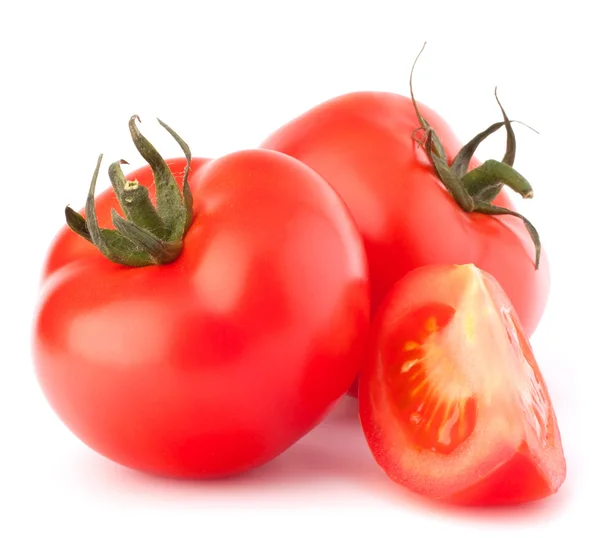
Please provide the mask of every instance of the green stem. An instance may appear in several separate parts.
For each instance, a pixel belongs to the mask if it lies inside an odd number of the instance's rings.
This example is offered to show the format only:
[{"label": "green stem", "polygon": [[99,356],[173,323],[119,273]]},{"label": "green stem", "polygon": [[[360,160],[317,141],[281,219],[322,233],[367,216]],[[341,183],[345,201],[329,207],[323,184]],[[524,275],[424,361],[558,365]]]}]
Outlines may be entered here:
[{"label": "green stem", "polygon": [[538,268],[541,254],[541,244],[539,234],[531,222],[522,215],[509,209],[503,207],[492,205],[491,203],[481,201],[476,203],[475,210],[473,211],[488,215],[510,215],[521,219],[530,235],[535,247],[535,267]]},{"label": "green stem", "polygon": [[164,223],[158,214],[150,199],[148,189],[136,180],[132,181],[127,181],[121,168],[121,164],[128,164],[123,160],[111,163],[108,173],[116,195],[122,209],[125,215],[128,219],[142,227],[152,231],[154,234],[163,239],[167,238],[169,233]]},{"label": "green stem", "polygon": [[142,156],[152,168],[156,190],[157,204],[156,209],[165,226],[170,232],[170,239],[175,239],[184,233],[186,219],[185,206],[182,202],[182,195],[176,182],[168,166],[162,157],[154,147],[141,133],[136,125],[136,121],[141,122],[140,118],[134,114],[129,121],[129,127],[133,142]]},{"label": "green stem", "polygon": [[465,175],[462,180],[468,191],[471,196],[476,199],[490,202],[497,196],[504,185],[507,186],[524,198],[528,199],[533,197],[533,189],[530,183],[520,174],[513,168],[506,163],[493,160],[487,160],[480,166]]},{"label": "green stem", "polygon": [[[413,78],[415,66],[425,47],[426,42],[416,58],[411,69],[409,82],[410,94],[419,125],[413,132],[413,138],[425,151],[439,179],[462,210],[466,212],[475,212],[487,215],[510,215],[520,218],[524,223],[531,237],[535,247],[535,267],[538,268],[541,250],[539,234],[531,222],[517,212],[495,205],[491,203],[506,185],[525,198],[532,198],[533,190],[529,182],[513,168],[516,152],[516,139],[510,120],[499,100],[496,89],[495,96],[503,117],[503,121],[495,123],[474,137],[458,152],[451,166],[449,165],[444,148],[438,136],[421,113],[413,91]],[[504,126],[507,133],[506,150],[502,161],[488,160],[478,167],[468,172],[470,162],[478,146],[488,137]],[[425,133],[421,139],[417,139],[416,133],[421,130]]]},{"label": "green stem", "polygon": [[121,160],[110,165],[109,174],[114,192],[126,218],[112,210],[112,222],[116,229],[103,229],[98,226],[95,207],[95,190],[102,159],[102,154],[98,159],[90,186],[86,203],[86,215],[87,219],[67,206],[64,211],[67,223],[73,231],[96,246],[105,257],[115,263],[135,267],[170,263],[178,257],[183,246],[183,238],[192,221],[193,213],[193,200],[188,180],[191,161],[191,153],[186,143],[169,127],[159,120],[160,124],[174,137],[184,151],[187,162],[181,194],[173,175],[165,161],[151,144],[139,131],[135,122],[138,117],[134,116],[130,119],[129,126],[133,141],[140,153],[152,168],[156,189],[157,207],[152,205],[147,187],[140,185],[137,180],[127,181],[120,166],[127,163]]}]

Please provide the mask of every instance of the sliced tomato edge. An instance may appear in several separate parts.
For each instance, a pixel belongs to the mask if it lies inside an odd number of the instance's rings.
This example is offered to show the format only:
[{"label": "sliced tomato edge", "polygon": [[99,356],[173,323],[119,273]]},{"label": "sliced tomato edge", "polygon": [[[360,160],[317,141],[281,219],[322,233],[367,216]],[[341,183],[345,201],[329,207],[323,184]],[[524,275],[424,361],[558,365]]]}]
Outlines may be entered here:
[{"label": "sliced tomato edge", "polygon": [[[397,420],[380,394],[373,402],[373,394],[383,393],[384,381],[377,378],[378,359],[373,359],[377,354],[377,344],[373,336],[370,342],[369,359],[365,361],[358,383],[359,417],[369,447],[377,463],[391,479],[418,493],[434,499],[457,504],[478,504],[477,499],[469,498],[468,491],[501,469],[514,458],[523,453],[524,445],[527,450],[525,456],[541,472],[549,490],[537,498],[528,499],[524,502],[539,500],[558,491],[565,478],[566,464],[563,454],[562,444],[555,413],[546,384],[537,364],[535,365],[543,385],[550,409],[549,426],[552,430],[554,443],[546,450],[542,448],[532,432],[523,431],[523,441],[519,444],[513,443],[499,448],[493,453],[488,453],[483,459],[488,459],[495,454],[495,462],[485,474],[471,473],[472,478],[464,477],[449,488],[431,486],[422,488],[419,484],[420,475],[406,472],[406,479],[402,480],[394,470],[398,468],[387,437],[392,434],[403,438],[401,426],[396,424]],[[418,273],[428,269],[424,267],[414,270],[394,286],[383,303],[373,323],[372,334],[376,336],[380,331],[390,304],[401,291],[411,273]],[[496,291],[488,287],[489,279],[496,285],[508,300],[504,291],[493,277],[484,271],[480,270],[486,278],[486,286],[493,295]],[[541,452],[552,452],[552,456],[540,457]],[[417,306],[411,305],[405,312],[409,312]],[[386,434],[387,428],[393,428],[392,433]],[[377,411],[378,404],[383,411]],[[521,322],[517,319],[522,331]],[[376,415],[384,415],[383,419]],[[439,455],[442,460],[445,456]]]}]

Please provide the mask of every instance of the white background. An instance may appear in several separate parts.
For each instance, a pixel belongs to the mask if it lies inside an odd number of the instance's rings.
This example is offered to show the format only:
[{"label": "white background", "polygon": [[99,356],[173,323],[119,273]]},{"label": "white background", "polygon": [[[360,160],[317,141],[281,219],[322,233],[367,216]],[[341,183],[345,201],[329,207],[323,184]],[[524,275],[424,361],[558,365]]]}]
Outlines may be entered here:
[{"label": "white background", "polygon": [[[3,2],[0,11],[1,304],[0,395],[0,537],[43,536],[237,536],[255,531],[262,536],[481,536],[562,536],[588,520],[588,530],[576,531],[580,536],[597,536],[598,429],[599,315],[597,198],[600,191],[598,149],[600,42],[593,1],[564,2],[367,1],[363,2],[260,1],[70,2],[55,0],[51,2]],[[568,479],[556,497],[530,506],[498,510],[454,510],[425,503],[391,483],[372,461],[349,400],[315,431],[271,464],[244,477],[220,482],[180,482],[149,477],[121,468],[90,451],[59,422],[41,395],[33,375],[30,347],[31,316],[37,299],[39,271],[51,239],[62,224],[64,205],[82,206],[98,153],[105,152],[105,164],[124,157],[135,167],[143,164],[128,137],[127,120],[134,112],[142,116],[142,129],[167,157],[178,155],[178,148],[153,120],[158,115],[188,140],[195,155],[215,157],[237,149],[256,146],[278,125],[325,99],[349,91],[371,89],[407,93],[410,64],[426,39],[429,44],[418,66],[415,87],[419,98],[447,118],[463,141],[500,117],[492,94],[496,84],[508,114],[539,129],[539,136],[518,125],[517,169],[533,183],[537,197],[518,206],[537,225],[552,263],[553,287],[548,311],[532,341],[552,396],[561,428],[568,465]],[[501,157],[504,142],[501,136],[481,147],[479,158]],[[99,189],[108,185],[105,168]]]}]

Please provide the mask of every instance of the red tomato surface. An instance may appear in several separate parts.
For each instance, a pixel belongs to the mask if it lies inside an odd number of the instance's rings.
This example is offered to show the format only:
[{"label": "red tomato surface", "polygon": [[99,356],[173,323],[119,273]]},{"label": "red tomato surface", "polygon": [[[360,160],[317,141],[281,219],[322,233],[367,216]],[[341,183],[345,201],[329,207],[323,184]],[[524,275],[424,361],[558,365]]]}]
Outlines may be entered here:
[{"label": "red tomato surface", "polygon": [[[261,146],[288,154],[308,164],[331,184],[348,206],[364,239],[370,269],[372,292],[372,312],[374,316],[392,286],[412,269],[433,263],[452,264],[472,263],[493,275],[507,292],[529,336],[533,333],[545,308],[549,290],[549,272],[546,254],[542,252],[539,270],[535,270],[535,250],[531,239],[521,220],[512,216],[491,216],[464,212],[440,182],[423,149],[414,142],[413,134],[419,124],[411,99],[391,93],[357,92],[334,98],[308,111],[273,133]],[[446,122],[435,112],[423,105],[419,105],[423,115],[437,133],[451,160],[462,146]],[[505,192],[501,192],[494,203],[512,209],[513,205]],[[472,167],[481,164],[473,160]]]},{"label": "red tomato surface", "polygon": [[493,277],[471,265],[456,266],[434,265],[414,270],[394,287],[376,319],[369,356],[360,377],[359,400],[361,422],[369,445],[378,463],[393,480],[420,494],[449,502],[474,505],[518,503],[539,499],[555,493],[565,479],[566,468],[556,416],[545,384],[522,326],[507,296]]},{"label": "red tomato surface", "polygon": [[[264,150],[237,152],[210,162],[195,158],[190,178],[195,216],[179,258],[167,265],[130,268],[107,261],[95,247],[65,227],[54,242],[45,272],[43,295],[37,317],[35,347],[36,370],[43,390],[59,417],[79,438],[101,454],[121,464],[144,471],[172,476],[213,477],[241,472],[271,460],[314,427],[351,384],[362,360],[369,315],[367,267],[362,241],[344,204],[326,182],[307,166],[283,154]],[[111,192],[96,198],[100,226],[110,227],[109,210],[119,205]],[[128,175],[153,190],[148,166]],[[167,161],[180,184],[185,159]]]}]

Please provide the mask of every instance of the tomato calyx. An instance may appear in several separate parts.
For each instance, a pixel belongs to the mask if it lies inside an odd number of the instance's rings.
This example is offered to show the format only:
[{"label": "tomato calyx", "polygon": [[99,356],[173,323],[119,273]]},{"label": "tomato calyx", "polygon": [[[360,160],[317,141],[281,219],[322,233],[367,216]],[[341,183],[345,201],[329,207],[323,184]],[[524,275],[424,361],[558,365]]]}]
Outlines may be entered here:
[{"label": "tomato calyx", "polygon": [[167,125],[159,119],[160,123],[178,143],[185,155],[187,162],[184,173],[182,192],[166,162],[150,142],[139,131],[136,121],[141,122],[140,117],[133,115],[129,122],[129,129],[136,148],[152,169],[156,193],[156,207],[152,204],[147,187],[125,178],[121,166],[128,163],[123,160],[112,163],[108,171],[112,186],[125,217],[120,215],[113,209],[110,216],[115,229],[103,229],[99,227],[95,207],[95,189],[103,155],[99,156],[90,186],[85,207],[87,219],[67,205],[65,209],[66,221],[71,230],[96,246],[106,258],[115,263],[135,267],[170,263],[178,257],[182,249],[184,236],[191,224],[193,216],[193,199],[188,180],[191,163],[191,153],[188,145]]},{"label": "tomato calyx", "polygon": [[[439,137],[427,121],[421,114],[414,95],[412,81],[415,66],[426,44],[424,44],[412,67],[410,77],[410,94],[420,125],[414,132],[413,137],[418,145],[424,148],[438,177],[463,211],[492,215],[512,215],[522,220],[535,246],[535,266],[538,270],[541,253],[541,244],[539,234],[531,222],[518,212],[492,203],[503,187],[507,186],[526,199],[533,197],[533,189],[529,182],[513,168],[516,152],[516,139],[511,123],[515,120],[509,120],[498,98],[496,89],[495,96],[503,116],[503,121],[495,123],[477,135],[460,150],[450,165],[449,161]],[[468,171],[469,163],[480,143],[501,127],[505,127],[507,134],[506,152],[501,162],[491,158],[475,169]],[[423,131],[423,135],[420,139],[416,133]]]}]

